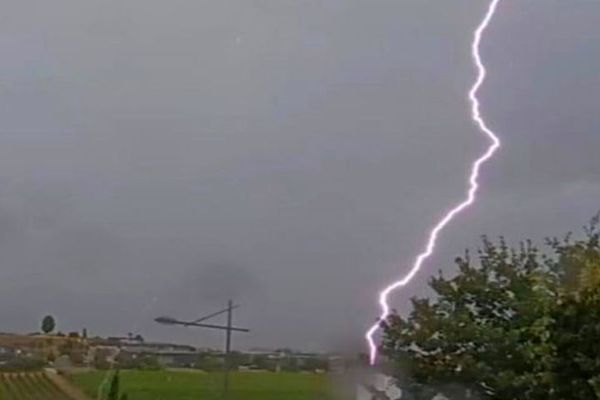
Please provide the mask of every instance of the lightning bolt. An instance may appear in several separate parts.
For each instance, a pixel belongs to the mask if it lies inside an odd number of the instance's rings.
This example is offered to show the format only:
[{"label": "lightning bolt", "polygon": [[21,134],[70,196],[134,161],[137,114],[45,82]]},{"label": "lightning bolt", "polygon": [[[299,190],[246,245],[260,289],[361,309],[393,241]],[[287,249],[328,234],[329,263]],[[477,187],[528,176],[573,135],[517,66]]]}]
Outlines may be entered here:
[{"label": "lightning bolt", "polygon": [[479,187],[479,178],[481,167],[494,155],[501,145],[499,138],[486,124],[480,112],[480,104],[477,94],[486,77],[486,70],[480,55],[480,45],[482,36],[494,15],[500,0],[492,0],[483,19],[474,31],[471,49],[472,58],[477,71],[477,77],[468,94],[471,105],[471,112],[472,120],[480,130],[489,139],[490,143],[486,151],[477,159],[473,162],[469,179],[469,184],[466,199],[448,211],[429,233],[428,240],[424,251],[418,255],[411,269],[403,278],[390,284],[379,293],[379,304],[381,308],[381,313],[377,322],[364,334],[369,347],[371,366],[375,363],[377,355],[377,347],[374,337],[382,322],[386,320],[390,314],[390,307],[388,303],[388,298],[393,291],[408,284],[420,270],[423,264],[434,252],[439,234],[455,217],[474,203]]}]

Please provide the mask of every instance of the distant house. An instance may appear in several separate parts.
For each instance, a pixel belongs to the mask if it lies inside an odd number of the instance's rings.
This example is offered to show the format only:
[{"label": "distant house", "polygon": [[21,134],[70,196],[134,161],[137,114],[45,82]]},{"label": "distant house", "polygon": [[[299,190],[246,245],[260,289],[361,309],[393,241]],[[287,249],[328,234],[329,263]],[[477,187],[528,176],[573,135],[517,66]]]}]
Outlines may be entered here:
[{"label": "distant house", "polygon": [[177,368],[190,368],[195,367],[198,361],[199,355],[197,352],[165,352],[157,355],[157,359],[160,365]]},{"label": "distant house", "polygon": [[57,357],[53,364],[53,368],[60,370],[67,370],[71,369],[75,366],[74,365],[69,356],[65,355],[60,355],[62,356]]},{"label": "distant house", "polygon": [[35,357],[45,359],[51,354],[55,355],[59,353],[59,349],[74,340],[74,339],[49,335],[42,335],[34,334],[30,335],[8,334],[0,334],[0,347],[4,348],[6,353],[7,349],[12,349],[17,355]]},{"label": "distant house", "polygon": [[194,346],[155,342],[142,342],[140,343],[129,343],[121,347],[117,362],[123,365],[132,365],[147,360],[155,360],[160,366],[176,368],[190,368],[195,366],[198,361],[200,353]]},{"label": "distant house", "polygon": [[114,365],[118,356],[120,352],[119,348],[115,346],[110,346],[102,345],[92,347],[90,352],[89,357],[95,364],[99,365],[103,364],[110,365]]},{"label": "distant house", "polygon": [[196,366],[199,358],[199,353],[195,351],[147,351],[136,349],[124,349],[119,353],[118,360],[119,364],[124,365],[134,365],[137,363],[141,363],[145,360],[155,360],[157,364],[163,367],[176,368],[192,368]]},{"label": "distant house", "polygon": [[134,343],[125,343],[121,344],[120,348],[124,351],[132,351],[152,353],[169,352],[197,352],[197,349],[193,346],[188,345],[167,343],[157,342],[138,342]]},{"label": "distant house", "polygon": [[331,356],[323,353],[318,353],[296,352],[289,350],[269,350],[255,349],[247,351],[236,352],[236,358],[238,361],[238,365],[246,369],[258,369],[271,370],[276,372],[283,371],[294,371],[323,372],[329,370]]}]

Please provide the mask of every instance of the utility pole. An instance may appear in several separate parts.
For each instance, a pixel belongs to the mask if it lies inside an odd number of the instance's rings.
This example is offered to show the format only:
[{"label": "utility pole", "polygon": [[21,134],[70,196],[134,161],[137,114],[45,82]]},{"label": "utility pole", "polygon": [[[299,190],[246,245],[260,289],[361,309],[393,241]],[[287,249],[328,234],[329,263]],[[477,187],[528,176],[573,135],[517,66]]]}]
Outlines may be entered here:
[{"label": "utility pole", "polygon": [[[155,321],[164,325],[178,325],[188,327],[196,327],[213,329],[225,331],[225,345],[223,365],[224,369],[223,386],[223,391],[222,395],[223,399],[227,399],[229,390],[229,377],[231,366],[231,354],[232,332],[249,332],[249,330],[245,328],[233,327],[233,310],[239,306],[233,304],[232,300],[229,300],[226,308],[192,321],[182,321],[171,317],[165,316],[156,318]],[[219,325],[203,323],[205,321],[219,315],[227,313],[227,321],[226,325]]]},{"label": "utility pole", "polygon": [[233,315],[233,304],[232,300],[229,300],[227,310],[227,323],[225,347],[224,360],[224,372],[223,395],[224,399],[227,399],[228,395],[229,387],[229,374],[231,366],[230,354],[231,350],[232,323]]}]

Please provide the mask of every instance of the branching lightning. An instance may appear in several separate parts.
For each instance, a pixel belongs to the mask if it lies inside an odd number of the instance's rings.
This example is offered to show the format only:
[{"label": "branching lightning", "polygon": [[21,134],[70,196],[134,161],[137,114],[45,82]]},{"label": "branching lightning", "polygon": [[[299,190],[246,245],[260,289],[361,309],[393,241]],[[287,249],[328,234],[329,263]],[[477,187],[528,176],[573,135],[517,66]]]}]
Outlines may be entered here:
[{"label": "branching lightning", "polygon": [[501,145],[500,140],[486,124],[480,112],[480,105],[477,94],[486,77],[486,70],[480,55],[480,45],[482,36],[494,15],[500,0],[491,0],[484,18],[477,27],[474,32],[471,48],[472,58],[477,70],[477,77],[468,94],[471,105],[471,112],[472,120],[491,142],[488,148],[472,165],[469,181],[469,186],[465,200],[449,210],[430,232],[424,251],[418,255],[412,267],[406,275],[401,279],[392,283],[381,291],[379,295],[379,304],[381,308],[381,313],[378,321],[367,331],[365,336],[369,346],[371,364],[375,363],[377,355],[377,347],[374,337],[382,322],[386,320],[390,314],[390,307],[388,303],[388,297],[395,290],[408,284],[421,268],[423,264],[433,253],[440,233],[455,217],[469,207],[475,201],[479,185],[478,181],[481,167],[494,155]]}]

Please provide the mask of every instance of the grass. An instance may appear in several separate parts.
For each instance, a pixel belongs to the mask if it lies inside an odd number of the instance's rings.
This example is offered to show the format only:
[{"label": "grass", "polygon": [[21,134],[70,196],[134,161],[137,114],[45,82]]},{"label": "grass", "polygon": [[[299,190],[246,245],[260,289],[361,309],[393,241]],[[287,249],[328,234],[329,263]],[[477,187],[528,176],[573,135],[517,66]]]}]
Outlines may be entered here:
[{"label": "grass", "polygon": [[[221,373],[206,373],[190,371],[146,371],[126,370],[121,372],[121,389],[128,394],[129,400],[211,400],[222,399],[221,392],[223,384],[223,377]],[[327,375],[321,374],[287,373],[255,372],[233,372],[230,377],[230,391],[229,400],[329,400],[333,398],[331,387]],[[106,372],[98,371],[70,375],[69,379],[91,397],[96,398],[97,388],[106,376]]]}]

